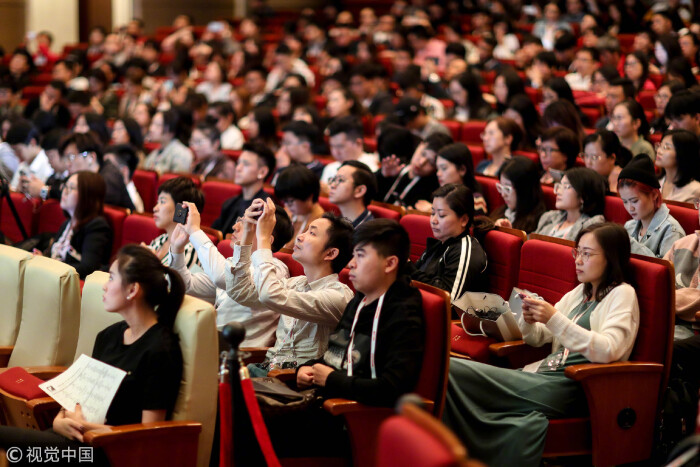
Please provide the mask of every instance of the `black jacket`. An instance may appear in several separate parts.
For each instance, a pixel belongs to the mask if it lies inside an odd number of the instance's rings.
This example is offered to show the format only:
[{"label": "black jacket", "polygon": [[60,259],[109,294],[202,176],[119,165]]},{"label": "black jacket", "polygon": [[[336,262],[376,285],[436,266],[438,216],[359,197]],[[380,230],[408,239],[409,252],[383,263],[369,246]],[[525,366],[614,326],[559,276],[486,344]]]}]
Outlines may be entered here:
[{"label": "black jacket", "polygon": [[439,187],[437,176],[434,174],[427,177],[421,177],[415,185],[401,199],[401,195],[411,181],[407,175],[398,175],[401,179],[391,195],[387,198],[385,197],[398,177],[384,177],[379,169],[375,174],[378,186],[378,191],[375,200],[392,204],[399,204],[408,208],[412,208],[418,200],[431,200],[433,191]]},{"label": "black jacket", "polygon": [[[112,228],[104,217],[98,216],[87,223],[74,233],[71,239],[71,245],[80,256],[79,259],[67,253],[64,263],[74,267],[82,280],[96,270],[101,270],[106,271],[111,254],[113,238]],[[54,242],[58,240],[69,225],[71,219],[67,219],[63,224],[54,238]],[[49,257],[51,253],[51,248],[43,253]]]},{"label": "black jacket", "polygon": [[247,208],[251,205],[253,200],[257,198],[266,200],[271,196],[262,189],[249,200],[244,199],[242,194],[238,196],[229,199],[223,203],[220,215],[211,225],[212,228],[221,231],[224,236],[232,231],[232,228],[238,217],[243,217]]},{"label": "black jacket", "polygon": [[[444,243],[434,238],[427,238],[427,247],[420,259],[415,264],[409,263],[409,273],[412,279],[443,289],[450,293],[453,300],[460,298],[465,291],[485,291],[487,286],[486,279],[487,257],[479,242],[471,236],[471,257],[469,258],[469,233],[466,229],[460,236],[448,239]],[[456,288],[454,286],[456,281],[459,281]],[[469,259],[469,267],[465,265]]]},{"label": "black jacket", "polygon": [[348,304],[334,332],[329,339],[329,347],[322,359],[310,361],[304,364],[309,366],[319,362],[337,369],[329,374],[322,392],[325,398],[341,397],[376,406],[392,406],[400,396],[415,389],[420,374],[425,343],[425,328],[421,294],[417,289],[410,287],[408,276],[402,276],[387,290],[380,316],[377,333],[375,355],[376,380],[371,378],[370,355],[371,334],[378,300],[366,305],[361,311],[355,330],[353,358],[353,376],[347,376],[347,349],[355,313],[364,295],[358,292]]}]

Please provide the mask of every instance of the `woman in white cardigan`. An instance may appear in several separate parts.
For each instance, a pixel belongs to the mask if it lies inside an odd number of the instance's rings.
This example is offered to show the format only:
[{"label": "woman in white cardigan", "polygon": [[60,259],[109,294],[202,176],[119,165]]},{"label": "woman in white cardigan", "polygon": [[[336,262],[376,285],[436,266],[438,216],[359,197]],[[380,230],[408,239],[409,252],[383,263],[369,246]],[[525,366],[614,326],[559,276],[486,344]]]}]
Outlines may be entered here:
[{"label": "woman in white cardigan", "polygon": [[586,363],[606,363],[628,359],[635,341],[639,323],[639,310],[635,291],[627,282],[629,275],[630,243],[626,232],[621,226],[611,223],[601,223],[587,227],[578,235],[574,254],[577,277],[581,283],[553,306],[545,301],[527,297],[523,299],[523,312],[518,322],[525,341],[534,347],[552,343],[552,353],[546,358],[518,370],[503,369],[468,360],[452,359],[443,421],[462,439],[474,457],[490,465],[539,466],[549,420],[583,415],[588,411],[585,396],[579,384],[564,375],[565,366]]}]

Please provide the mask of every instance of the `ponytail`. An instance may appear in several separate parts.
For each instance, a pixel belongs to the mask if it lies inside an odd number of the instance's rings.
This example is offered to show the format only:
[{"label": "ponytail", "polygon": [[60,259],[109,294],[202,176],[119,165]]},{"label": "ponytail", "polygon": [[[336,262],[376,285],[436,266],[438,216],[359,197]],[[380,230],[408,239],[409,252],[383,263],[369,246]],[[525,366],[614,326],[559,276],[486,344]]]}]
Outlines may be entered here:
[{"label": "ponytail", "polygon": [[163,266],[159,259],[147,248],[133,244],[122,247],[117,256],[117,265],[124,284],[138,283],[142,290],[145,303],[153,309],[157,316],[159,323],[169,328],[173,326],[177,313],[184,299],[185,289],[182,279],[173,269]]}]

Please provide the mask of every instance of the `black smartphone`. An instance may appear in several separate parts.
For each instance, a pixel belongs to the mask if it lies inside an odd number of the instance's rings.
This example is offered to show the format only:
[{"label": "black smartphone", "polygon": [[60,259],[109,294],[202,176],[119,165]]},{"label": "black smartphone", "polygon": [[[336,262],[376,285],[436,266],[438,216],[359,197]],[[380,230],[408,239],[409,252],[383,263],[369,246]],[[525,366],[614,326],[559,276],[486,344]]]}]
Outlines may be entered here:
[{"label": "black smartphone", "polygon": [[174,211],[173,221],[180,224],[185,224],[187,220],[189,210],[188,207],[178,202],[175,207],[175,213]]}]

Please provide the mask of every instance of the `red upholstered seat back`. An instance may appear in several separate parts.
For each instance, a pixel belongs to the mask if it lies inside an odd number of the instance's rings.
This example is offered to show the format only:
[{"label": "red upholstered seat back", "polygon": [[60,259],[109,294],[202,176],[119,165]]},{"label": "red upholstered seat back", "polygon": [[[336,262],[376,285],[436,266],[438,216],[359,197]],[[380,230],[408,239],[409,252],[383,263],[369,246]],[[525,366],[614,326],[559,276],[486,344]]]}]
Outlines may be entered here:
[{"label": "red upholstered seat back", "polygon": [[669,356],[673,333],[675,293],[673,274],[671,265],[665,261],[640,257],[633,257],[630,262],[631,264],[640,311],[640,324],[634,349],[630,359],[632,360],[652,362],[666,364]]},{"label": "red upholstered seat back", "polygon": [[454,141],[460,141],[462,136],[462,123],[457,121],[449,120],[441,120],[440,123],[444,125],[449,131]]},{"label": "red upholstered seat back", "polygon": [[417,261],[425,250],[427,238],[432,236],[432,230],[430,226],[430,217],[416,214],[409,214],[401,218],[400,223],[406,230],[408,233],[410,241],[410,257],[411,261]]},{"label": "red upholstered seat back", "polygon": [[401,218],[401,214],[399,212],[379,206],[371,204],[366,208],[372,213],[375,218],[383,218],[390,219],[394,220],[398,222]]},{"label": "red upholstered seat back", "polygon": [[688,235],[694,232],[700,228],[698,213],[690,204],[687,207],[669,203],[666,203],[671,215],[678,221],[685,231],[686,235]]},{"label": "red upholstered seat back", "polygon": [[470,151],[472,156],[472,161],[474,168],[483,160],[488,157],[487,156],[483,147],[484,146],[476,145],[468,145]]},{"label": "red upholstered seat back", "polygon": [[304,275],[304,270],[302,265],[292,258],[292,256],[290,253],[282,252],[277,252],[273,255],[285,264],[288,268],[290,277],[294,277]]},{"label": "red upholstered seat back", "polygon": [[153,217],[151,216],[139,214],[131,214],[124,219],[121,245],[124,245],[134,243],[140,244],[142,242],[148,244],[159,235],[166,232],[159,229],[155,224]]},{"label": "red upholstered seat back", "polygon": [[179,177],[185,177],[190,178],[197,187],[201,187],[201,179],[196,175],[184,173],[166,173],[161,175],[158,179],[157,188],[165,182],[171,179]]},{"label": "red upholstered seat back", "polygon": [[542,190],[545,204],[548,210],[556,210],[556,195],[554,192],[553,186],[545,185],[541,185]]},{"label": "red upholstered seat back", "polygon": [[224,239],[217,244],[217,248],[220,253],[226,258],[229,258],[233,256],[233,250],[231,247],[230,240]]},{"label": "red upholstered seat back", "polygon": [[459,465],[448,447],[433,435],[405,417],[393,416],[382,423],[379,434],[379,441],[376,467],[400,466],[427,467],[449,467]]},{"label": "red upholstered seat back", "polygon": [[60,227],[66,219],[65,213],[60,206],[60,202],[54,199],[50,199],[44,202],[43,202],[39,209],[38,218],[38,224],[37,233],[43,233],[47,232],[52,233],[58,232]]},{"label": "red upholstered seat back", "polygon": [[501,206],[505,204],[502,197],[496,188],[496,183],[498,183],[498,179],[494,177],[488,177],[480,175],[476,175],[475,178],[481,187],[481,192],[487,203],[489,211],[492,212]]},{"label": "red upholstered seat back", "polygon": [[155,171],[136,169],[132,179],[141,197],[144,204],[144,208],[145,212],[151,212],[155,204],[157,197],[158,175]]},{"label": "red upholstered seat back", "polygon": [[481,134],[484,130],[487,124],[487,121],[470,121],[463,124],[461,138],[462,136],[462,141],[468,144],[474,144],[481,145],[482,143]]},{"label": "red upholstered seat back", "polygon": [[525,242],[521,250],[520,268],[518,282],[518,287],[539,294],[551,304],[555,304],[565,294],[577,286],[578,282],[576,277],[574,260],[571,254],[571,247],[557,243],[552,243],[536,239],[532,239]]},{"label": "red upholstered seat back", "polygon": [[[202,190],[205,196],[205,203],[203,211],[201,214],[202,224],[206,226],[210,226],[218,218],[221,213],[221,208],[225,201],[236,196],[240,195],[242,190],[240,186],[235,184],[221,181],[207,181],[202,186]],[[230,232],[222,232],[224,235]]]},{"label": "red upholstered seat back", "polygon": [[351,281],[349,277],[350,269],[346,267],[346,268],[342,269],[340,273],[339,274],[339,281],[342,283],[347,285],[354,293],[355,291],[354,286]]},{"label": "red upholstered seat back", "polygon": [[122,239],[124,227],[124,223],[127,217],[127,213],[126,210],[120,208],[109,206],[104,206],[104,215],[112,227],[113,235],[113,241],[112,256],[114,256],[122,245]]},{"label": "red upholstered seat back", "polygon": [[327,197],[319,197],[318,201],[321,207],[327,212],[331,212],[337,215],[340,215],[340,209],[335,204],[331,203]]},{"label": "red upholstered seat back", "polygon": [[605,201],[604,216],[607,221],[614,222],[622,225],[626,222],[631,219],[623,204],[622,200],[617,196],[606,196]]},{"label": "red upholstered seat back", "polygon": [[521,261],[521,250],[523,243],[522,239],[514,235],[504,232],[496,230],[491,230],[486,236],[483,244],[488,260],[488,267],[487,272],[489,280],[489,292],[498,294],[506,300],[508,300],[513,287],[517,285],[519,272],[519,265]]},{"label": "red upholstered seat back", "polygon": [[[16,209],[20,220],[28,236],[33,235],[33,224],[35,212],[38,210],[39,202],[37,199],[29,199],[23,193],[11,192],[11,198]],[[7,201],[3,196],[0,212],[0,230],[7,238],[13,242],[17,242],[23,239],[18,225]]]}]

